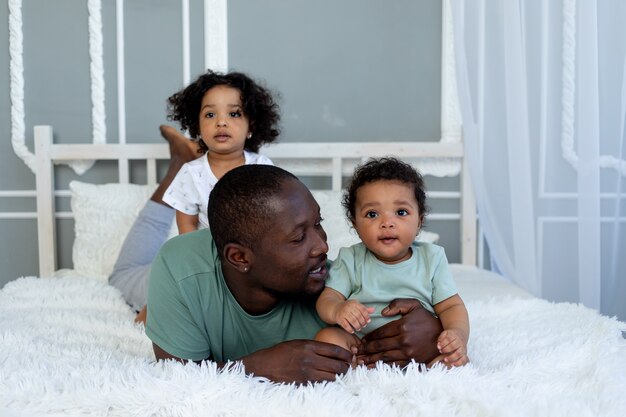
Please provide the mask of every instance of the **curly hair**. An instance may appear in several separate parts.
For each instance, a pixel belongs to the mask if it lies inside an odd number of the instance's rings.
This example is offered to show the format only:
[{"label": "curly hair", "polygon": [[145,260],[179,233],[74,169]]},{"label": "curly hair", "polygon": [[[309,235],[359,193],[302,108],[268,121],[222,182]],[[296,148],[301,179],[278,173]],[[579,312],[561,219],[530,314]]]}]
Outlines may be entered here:
[{"label": "curly hair", "polygon": [[254,164],[239,166],[226,173],[216,184],[210,194],[208,205],[208,217],[211,233],[214,239],[220,258],[223,259],[224,247],[229,243],[238,243],[250,248],[255,248],[262,235],[266,233],[269,226],[269,220],[275,215],[274,198],[283,188],[284,183],[290,181],[299,181],[296,176],[285,170],[275,166]]},{"label": "curly hair", "polygon": [[[269,90],[253,80],[245,74],[239,72],[221,73],[209,70],[204,74],[200,75],[196,80],[182,90],[174,94],[167,99],[168,107],[168,120],[179,122],[183,130],[188,130],[192,138],[200,139],[199,117],[202,100],[207,91],[216,86],[223,85],[238,89],[241,94],[243,112],[250,122],[250,131],[254,134],[245,143],[245,149],[252,152],[258,152],[261,146],[266,143],[270,143],[276,140],[280,133],[279,124],[280,120],[279,107]],[[209,150],[201,139],[199,145],[204,153]]]},{"label": "curly hair", "polygon": [[349,220],[354,224],[355,218],[355,214],[356,194],[359,188],[368,183],[384,180],[398,181],[412,188],[417,202],[420,216],[420,223],[422,223],[426,215],[430,209],[426,204],[426,190],[422,175],[410,165],[394,157],[385,157],[376,159],[374,157],[356,168],[350,183],[344,193],[342,200],[342,205]]}]

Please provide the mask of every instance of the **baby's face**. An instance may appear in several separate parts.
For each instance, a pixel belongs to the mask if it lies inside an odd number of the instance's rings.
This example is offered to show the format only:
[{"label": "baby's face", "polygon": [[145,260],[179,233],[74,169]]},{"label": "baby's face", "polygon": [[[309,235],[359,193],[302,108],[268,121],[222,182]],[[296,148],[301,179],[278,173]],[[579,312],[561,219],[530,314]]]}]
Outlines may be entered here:
[{"label": "baby's face", "polygon": [[412,188],[402,182],[390,180],[382,180],[365,184],[357,190],[356,195],[354,226],[359,236],[367,248],[381,261],[389,264],[398,263],[411,257],[410,246],[419,232],[420,224],[420,217],[419,208]]}]

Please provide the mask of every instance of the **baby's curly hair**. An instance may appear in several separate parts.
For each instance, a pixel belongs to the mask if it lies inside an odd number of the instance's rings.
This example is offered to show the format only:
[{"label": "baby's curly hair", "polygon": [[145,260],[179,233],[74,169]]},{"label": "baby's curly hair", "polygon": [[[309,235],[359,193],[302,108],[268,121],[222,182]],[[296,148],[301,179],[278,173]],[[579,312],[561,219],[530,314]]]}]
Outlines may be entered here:
[{"label": "baby's curly hair", "polygon": [[[209,70],[204,74],[200,75],[196,80],[182,90],[174,94],[167,99],[168,107],[168,120],[179,122],[183,130],[188,130],[192,138],[200,139],[199,116],[203,97],[207,91],[216,86],[223,85],[238,89],[241,94],[243,112],[249,121],[252,137],[245,142],[245,149],[252,152],[258,152],[261,146],[266,143],[270,143],[276,140],[280,133],[279,123],[280,119],[279,108],[270,91],[253,80],[245,74],[239,72],[221,73]],[[201,139],[199,145],[204,153],[209,150]]]},{"label": "baby's curly hair", "polygon": [[354,224],[355,218],[356,193],[359,188],[368,183],[383,180],[390,180],[400,182],[413,188],[415,197],[417,202],[420,216],[420,223],[423,223],[425,217],[430,209],[426,204],[426,190],[422,175],[410,165],[394,157],[385,157],[381,158],[373,158],[356,168],[351,181],[344,193],[342,200],[342,205],[349,220]]}]

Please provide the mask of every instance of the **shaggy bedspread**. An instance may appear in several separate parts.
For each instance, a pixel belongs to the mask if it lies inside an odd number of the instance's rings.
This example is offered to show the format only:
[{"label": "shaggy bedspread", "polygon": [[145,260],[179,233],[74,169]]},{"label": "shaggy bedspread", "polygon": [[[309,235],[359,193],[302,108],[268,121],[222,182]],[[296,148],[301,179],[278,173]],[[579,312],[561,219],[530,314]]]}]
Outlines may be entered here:
[{"label": "shaggy bedspread", "polygon": [[470,365],[450,370],[439,367],[422,372],[416,364],[402,370],[383,365],[375,369],[356,368],[334,382],[300,386],[275,384],[260,378],[247,376],[237,364],[221,372],[211,365],[155,363],[150,344],[141,326],[133,325],[133,316],[117,291],[103,282],[83,279],[53,278],[49,279],[23,278],[9,283],[0,292],[0,416],[17,416],[360,416],[625,416],[626,412],[626,342],[622,335],[626,324],[603,316],[580,305],[551,303],[537,299],[466,300],[471,320],[472,333],[469,347]]}]

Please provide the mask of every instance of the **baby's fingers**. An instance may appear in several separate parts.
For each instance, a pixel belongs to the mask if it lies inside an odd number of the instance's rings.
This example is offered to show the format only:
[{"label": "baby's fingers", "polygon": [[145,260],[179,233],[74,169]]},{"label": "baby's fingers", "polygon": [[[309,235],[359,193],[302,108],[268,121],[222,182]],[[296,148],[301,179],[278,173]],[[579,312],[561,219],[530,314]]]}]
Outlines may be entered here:
[{"label": "baby's fingers", "polygon": [[369,318],[365,318],[361,315],[352,313],[347,313],[343,319],[338,322],[344,329],[350,333],[354,333],[354,331],[359,331],[364,327],[371,321]]},{"label": "baby's fingers", "polygon": [[450,365],[461,359],[465,354],[464,349],[458,349],[446,354],[445,353],[444,362],[448,365]]},{"label": "baby's fingers", "polygon": [[453,337],[449,334],[443,334],[447,332],[443,332],[438,339],[437,344],[437,348],[440,353],[448,353],[452,352],[462,346],[461,341],[457,338]]},{"label": "baby's fingers", "polygon": [[463,366],[469,362],[469,358],[466,354],[462,354],[458,359],[454,360],[450,357],[445,358],[444,360],[447,365],[455,367],[462,366]]},{"label": "baby's fingers", "polygon": [[370,313],[373,313],[374,309],[375,308],[369,308],[362,305],[359,305],[357,309],[353,312],[355,318],[364,326],[371,321],[370,317]]},{"label": "baby's fingers", "polygon": [[351,334],[353,334],[355,330],[351,324],[350,321],[344,318],[339,320],[338,319],[337,324],[340,326],[347,332]]}]

